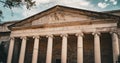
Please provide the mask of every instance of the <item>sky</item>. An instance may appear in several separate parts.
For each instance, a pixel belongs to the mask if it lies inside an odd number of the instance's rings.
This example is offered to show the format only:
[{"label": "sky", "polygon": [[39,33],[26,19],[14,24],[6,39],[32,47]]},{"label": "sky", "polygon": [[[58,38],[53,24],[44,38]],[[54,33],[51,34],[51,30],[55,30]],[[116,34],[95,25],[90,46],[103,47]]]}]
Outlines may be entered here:
[{"label": "sky", "polygon": [[33,15],[43,11],[56,5],[59,5],[71,7],[81,9],[94,11],[98,12],[107,11],[116,10],[120,10],[120,0],[34,0],[32,1],[36,1],[36,6],[34,6],[30,9],[27,9],[25,5],[24,5],[21,7],[15,7],[10,10],[11,9],[3,7],[3,5],[4,4],[0,3],[0,10],[4,11],[3,12],[3,15],[4,19],[3,17],[2,22],[12,21],[21,20],[22,20]]}]

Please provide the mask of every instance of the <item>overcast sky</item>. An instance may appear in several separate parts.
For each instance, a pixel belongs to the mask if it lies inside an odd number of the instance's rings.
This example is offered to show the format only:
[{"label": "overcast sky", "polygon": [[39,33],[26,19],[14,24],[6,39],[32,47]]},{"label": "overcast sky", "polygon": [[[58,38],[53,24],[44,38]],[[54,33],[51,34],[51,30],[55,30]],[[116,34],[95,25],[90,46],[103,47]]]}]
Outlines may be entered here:
[{"label": "overcast sky", "polygon": [[32,1],[36,1],[36,6],[32,7],[31,10],[26,9],[26,7],[24,6],[19,8],[15,8],[11,9],[13,10],[13,15],[10,9],[2,7],[2,5],[0,2],[0,10],[4,11],[3,12],[4,19],[2,19],[3,22],[7,21],[11,21],[20,20],[24,19],[35,14],[45,10],[56,5],[61,5],[71,7],[82,9],[90,10],[99,12],[104,11],[117,10],[119,9],[120,11],[120,0],[34,0]]}]

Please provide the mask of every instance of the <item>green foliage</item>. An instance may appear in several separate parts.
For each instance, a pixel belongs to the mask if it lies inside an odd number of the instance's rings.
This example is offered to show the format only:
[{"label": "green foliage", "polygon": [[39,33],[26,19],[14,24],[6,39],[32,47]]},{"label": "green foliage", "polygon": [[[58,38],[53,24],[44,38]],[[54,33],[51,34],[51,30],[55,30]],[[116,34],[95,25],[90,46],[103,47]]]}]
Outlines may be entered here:
[{"label": "green foliage", "polygon": [[1,22],[2,17],[3,18],[2,14],[3,14],[1,10],[0,11],[0,24]]},{"label": "green foliage", "polygon": [[[33,6],[35,5],[35,1],[29,0],[24,0],[24,2],[21,1],[23,0],[0,0],[0,4],[3,4],[3,7],[8,7],[6,8],[12,9],[14,7],[20,7],[24,5],[25,5],[27,9],[29,9]],[[4,14],[2,13],[3,11],[2,12],[0,8],[0,22],[3,17],[2,15]]]},{"label": "green foliage", "polygon": [[35,5],[35,1],[29,0],[24,0],[24,2],[21,1],[23,0],[4,0],[6,1],[0,0],[0,2],[4,4],[3,6],[11,9],[11,8],[15,7],[19,7],[24,4],[24,6],[25,4],[28,9],[34,5]]}]

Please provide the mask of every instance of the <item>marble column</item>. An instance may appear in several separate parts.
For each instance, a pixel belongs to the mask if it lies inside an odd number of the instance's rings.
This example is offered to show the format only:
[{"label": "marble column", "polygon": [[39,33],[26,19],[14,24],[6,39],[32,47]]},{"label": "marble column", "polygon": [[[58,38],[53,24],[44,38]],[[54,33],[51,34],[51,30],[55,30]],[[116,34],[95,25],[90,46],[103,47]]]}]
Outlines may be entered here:
[{"label": "marble column", "polygon": [[34,40],[34,45],[33,52],[32,63],[37,63],[38,56],[39,44],[39,36],[35,36],[32,38],[36,38]]},{"label": "marble column", "polygon": [[119,55],[119,40],[118,42],[119,39],[117,33],[113,32],[111,32],[112,36],[112,41],[113,53],[113,63],[116,63],[117,60]]},{"label": "marble column", "polygon": [[94,56],[95,60],[95,63],[101,63],[101,58],[100,45],[100,33],[99,32],[95,32],[94,34],[93,32],[94,38],[94,54],[95,58]]},{"label": "marble column", "polygon": [[62,46],[61,59],[61,63],[67,63],[67,36],[69,35],[66,34],[61,35],[62,37]]},{"label": "marble column", "polygon": [[10,42],[8,54],[7,63],[12,63],[11,60],[12,62],[12,58],[14,46],[15,39],[12,37],[10,40]]},{"label": "marble column", "polygon": [[53,41],[53,35],[46,36],[48,37],[48,38],[47,51],[46,59],[46,63],[52,63],[52,53]]},{"label": "marble column", "polygon": [[19,63],[24,63],[24,59],[25,55],[26,44],[27,38],[25,37],[21,37],[22,41],[20,53],[19,59]]},{"label": "marble column", "polygon": [[77,38],[77,63],[83,63],[83,33],[80,33],[76,34]]}]

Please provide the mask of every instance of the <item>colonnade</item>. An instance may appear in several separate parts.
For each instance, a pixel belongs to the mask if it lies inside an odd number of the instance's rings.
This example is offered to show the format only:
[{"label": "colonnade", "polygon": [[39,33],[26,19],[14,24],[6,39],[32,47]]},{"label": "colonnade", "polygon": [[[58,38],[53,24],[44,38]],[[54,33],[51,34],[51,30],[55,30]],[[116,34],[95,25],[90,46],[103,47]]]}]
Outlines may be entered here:
[{"label": "colonnade", "polygon": [[[100,33],[98,32],[93,33],[91,34],[94,35],[94,49],[95,63],[101,63],[101,58],[100,43]],[[77,63],[83,63],[83,53],[84,55],[83,50],[83,38],[84,34],[82,33],[76,33],[75,36],[77,36]],[[112,34],[111,32],[112,39],[113,55],[113,63],[116,63],[119,53],[119,49],[118,36],[117,34],[113,32]],[[63,34],[59,35],[62,37],[62,44],[61,59],[61,63],[67,63],[67,42],[68,42],[67,40],[68,34]],[[46,57],[46,63],[51,63],[52,61],[52,54],[53,38],[55,36],[51,35],[47,35],[46,37],[48,38],[47,50]],[[34,40],[34,46],[33,50],[32,63],[37,63],[38,56],[39,42],[40,36],[33,36]],[[25,51],[26,47],[27,37],[23,36],[25,37],[21,37],[22,41],[20,53],[19,59],[19,63],[24,63]],[[14,48],[15,37],[12,37],[10,41],[9,51],[8,54],[7,63],[11,63],[12,61],[13,50]]]}]

